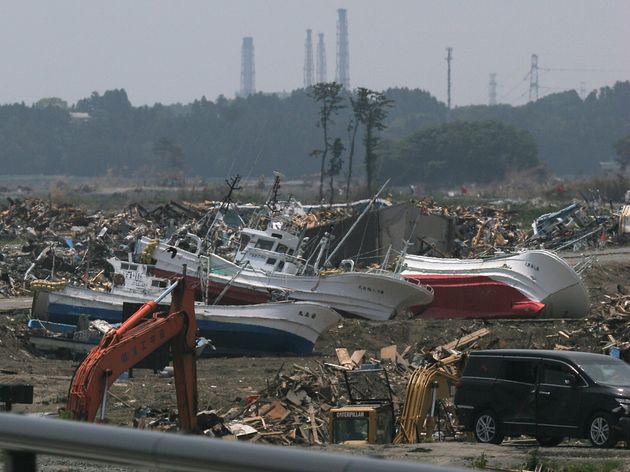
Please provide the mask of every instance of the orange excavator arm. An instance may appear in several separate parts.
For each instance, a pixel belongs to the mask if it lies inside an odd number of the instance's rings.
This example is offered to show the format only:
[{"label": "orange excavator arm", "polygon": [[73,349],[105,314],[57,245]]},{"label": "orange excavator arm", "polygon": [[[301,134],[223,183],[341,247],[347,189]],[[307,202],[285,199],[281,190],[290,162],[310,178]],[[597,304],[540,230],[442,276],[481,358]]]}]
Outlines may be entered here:
[{"label": "orange excavator arm", "polygon": [[[180,429],[191,432],[196,430],[197,396],[197,382],[195,353],[196,337],[196,322],[194,310],[194,289],[185,285],[184,279],[179,279],[170,290],[162,294],[158,299],[146,303],[118,328],[110,330],[90,353],[76,371],[71,385],[67,405],[67,409],[73,419],[93,422],[107,390],[118,377],[160,347],[169,343],[172,358],[180,423]],[[171,304],[168,314],[156,313],[159,301],[172,290]],[[153,314],[151,319],[143,322],[142,319]]]}]

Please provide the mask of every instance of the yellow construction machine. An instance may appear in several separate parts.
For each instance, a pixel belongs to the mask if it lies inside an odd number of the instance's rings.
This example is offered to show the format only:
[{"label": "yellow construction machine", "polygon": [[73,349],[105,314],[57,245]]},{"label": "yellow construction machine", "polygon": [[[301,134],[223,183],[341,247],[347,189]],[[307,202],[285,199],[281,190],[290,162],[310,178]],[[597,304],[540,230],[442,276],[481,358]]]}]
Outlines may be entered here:
[{"label": "yellow construction machine", "polygon": [[461,353],[456,353],[433,364],[419,367],[412,373],[406,389],[406,398],[399,418],[395,418],[392,393],[386,371],[378,369],[344,371],[344,375],[350,403],[344,406],[330,409],[329,442],[336,444],[344,444],[415,443],[432,437],[436,424],[438,403],[452,396],[452,388],[459,377],[456,365],[461,359]]},{"label": "yellow construction machine", "polygon": [[394,413],[392,392],[386,370],[380,369],[343,370],[344,379],[350,404],[330,409],[329,437],[332,444],[368,444],[391,443],[394,436]]},{"label": "yellow construction machine", "polygon": [[413,373],[408,383],[406,391],[406,397],[398,424],[398,430],[394,440],[394,444],[400,444],[421,442],[422,438],[431,438],[436,425],[437,403],[452,396],[452,388],[459,378],[459,370],[456,366],[462,357],[460,353],[456,353],[431,365],[418,367]]}]

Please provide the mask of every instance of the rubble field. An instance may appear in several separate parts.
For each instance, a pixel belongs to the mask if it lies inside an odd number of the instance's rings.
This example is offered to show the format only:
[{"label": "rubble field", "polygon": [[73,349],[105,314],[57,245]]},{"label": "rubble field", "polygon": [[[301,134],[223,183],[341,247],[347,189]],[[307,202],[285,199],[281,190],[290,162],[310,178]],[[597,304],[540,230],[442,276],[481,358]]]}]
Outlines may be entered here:
[{"label": "rubble field", "polygon": [[[339,369],[362,363],[379,364],[389,373],[396,410],[400,412],[408,379],[418,365],[435,362],[455,352],[464,354],[472,348],[522,348],[563,349],[606,352],[615,346],[628,362],[630,351],[630,250],[617,232],[619,215],[612,207],[574,205],[536,218],[534,231],[513,222],[513,213],[490,207],[441,207],[430,200],[415,202],[422,213],[454,217],[458,255],[470,257],[525,248],[573,250],[564,257],[579,270],[590,292],[591,314],[585,319],[455,320],[450,321],[400,317],[386,322],[347,319],[320,336],[311,357],[202,358],[198,363],[198,392],[201,428],[207,436],[262,443],[447,465],[505,470],[534,470],[539,465],[561,471],[558,464],[606,464],[606,470],[630,470],[630,451],[620,446],[612,451],[597,450],[580,441],[566,441],[558,447],[538,449],[534,440],[514,439],[499,446],[475,444],[458,431],[451,403],[444,403],[443,432],[418,444],[357,447],[327,445],[328,409],[345,401]],[[193,232],[204,235],[211,225],[214,203],[169,203],[150,210],[136,204],[115,212],[90,212],[80,208],[37,199],[10,199],[0,217],[0,383],[28,383],[34,386],[34,404],[13,406],[14,412],[62,415],[71,381],[80,360],[43,355],[30,345],[26,331],[31,281],[62,278],[71,284],[95,284],[111,251],[126,253],[138,236],[164,237]],[[134,369],[132,377],[118,380],[111,388],[105,416],[110,424],[163,431],[177,430],[173,373]],[[114,466],[104,466],[61,458],[45,457],[40,460],[40,470],[132,470]],[[324,209],[305,220],[293,219],[296,226],[325,225],[345,215],[345,210]],[[237,241],[234,230],[222,225],[215,237],[225,243],[216,248],[227,252]]]},{"label": "rubble field", "polygon": [[[593,260],[583,274],[592,298],[592,313],[587,319],[547,320],[450,320],[396,319],[386,322],[346,319],[319,338],[313,355],[307,357],[205,358],[198,361],[199,409],[206,412],[203,416],[209,435],[235,440],[234,436],[225,432],[223,424],[238,422],[254,429],[243,433],[242,440],[308,448],[333,452],[347,452],[396,459],[469,467],[482,463],[499,470],[533,470],[532,460],[547,463],[554,461],[600,464],[605,461],[618,470],[629,470],[630,451],[620,445],[613,451],[600,451],[588,446],[586,442],[567,441],[556,448],[538,448],[533,440],[512,440],[501,446],[479,445],[461,436],[409,445],[383,445],[371,447],[357,447],[326,445],[326,411],[336,401],[343,401],[336,371],[325,364],[340,365],[337,348],[345,348],[350,354],[363,349],[362,362],[381,363],[389,373],[397,405],[404,399],[406,381],[418,360],[436,353],[435,348],[485,328],[490,331],[464,348],[526,348],[569,349],[601,352],[615,345],[625,352],[630,332],[630,296],[626,295],[630,264],[624,261],[629,255],[621,253],[614,262]],[[47,357],[33,350],[29,344],[25,328],[29,310],[17,310],[3,299],[0,303],[0,383],[31,383],[34,387],[34,404],[13,406],[15,412],[57,414],[64,406],[72,376],[79,361]],[[134,370],[132,378],[120,380],[110,389],[107,417],[111,424],[160,430],[175,430],[174,410],[176,403],[173,379],[167,375],[157,375],[149,370]],[[71,470],[75,467],[97,471],[96,466],[61,458],[41,458],[42,470]],[[393,346],[397,355],[393,361],[385,359],[381,349]],[[131,470],[113,466],[98,466],[98,470]]]}]

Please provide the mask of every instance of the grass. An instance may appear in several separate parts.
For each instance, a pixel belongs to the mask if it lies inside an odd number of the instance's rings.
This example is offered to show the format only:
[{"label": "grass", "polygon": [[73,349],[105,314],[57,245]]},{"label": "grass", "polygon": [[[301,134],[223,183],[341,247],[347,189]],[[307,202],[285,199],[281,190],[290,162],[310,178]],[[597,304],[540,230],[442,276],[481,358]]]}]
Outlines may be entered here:
[{"label": "grass", "polygon": [[480,456],[476,457],[474,457],[471,461],[471,467],[475,469],[479,469],[482,470],[486,469],[486,468],[488,464],[488,460],[484,453],[483,452]]},{"label": "grass", "polygon": [[607,461],[571,463],[572,462],[561,462],[557,460],[546,460],[540,457],[539,450],[537,447],[530,454],[525,464],[518,468],[525,470],[534,471],[538,466],[542,466],[541,472],[612,472],[623,469],[624,464],[622,461],[617,461],[611,460]]}]

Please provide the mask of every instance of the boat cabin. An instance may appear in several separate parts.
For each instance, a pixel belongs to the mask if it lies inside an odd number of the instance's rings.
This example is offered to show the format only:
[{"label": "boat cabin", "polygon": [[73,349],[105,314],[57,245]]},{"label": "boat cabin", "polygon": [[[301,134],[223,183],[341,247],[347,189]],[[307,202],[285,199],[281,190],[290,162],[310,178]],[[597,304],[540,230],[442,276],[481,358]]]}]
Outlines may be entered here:
[{"label": "boat cabin", "polygon": [[130,292],[148,294],[159,294],[170,285],[169,280],[154,275],[155,265],[150,265],[123,261],[115,257],[106,259],[113,269],[113,281],[112,292]]},{"label": "boat cabin", "polygon": [[240,236],[240,244],[236,254],[235,261],[241,265],[247,262],[252,268],[269,272],[276,272],[290,274],[296,274],[302,266],[302,261],[298,254],[300,239],[296,236],[287,232],[269,227],[264,231],[248,228],[242,229]]}]

